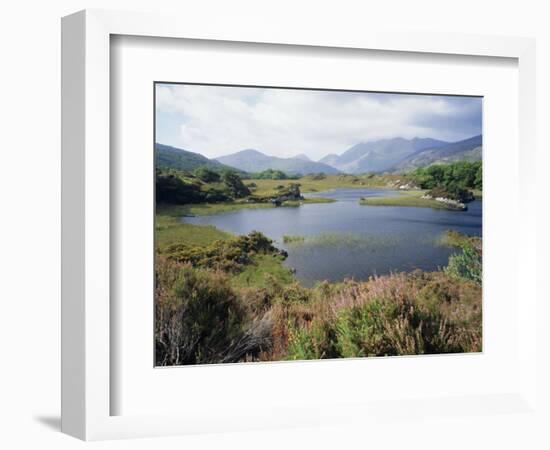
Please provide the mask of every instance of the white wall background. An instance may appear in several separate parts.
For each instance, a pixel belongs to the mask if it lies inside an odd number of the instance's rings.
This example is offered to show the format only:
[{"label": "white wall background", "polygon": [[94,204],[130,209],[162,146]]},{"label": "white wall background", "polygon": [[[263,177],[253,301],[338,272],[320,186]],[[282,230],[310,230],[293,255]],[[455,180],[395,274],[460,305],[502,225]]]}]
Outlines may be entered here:
[{"label": "white wall background", "polygon": [[[0,217],[0,329],[2,348],[0,379],[0,447],[8,449],[43,447],[64,449],[82,448],[85,444],[59,433],[60,283],[60,17],[83,8],[179,11],[207,21],[213,14],[222,15],[239,26],[239,20],[269,19],[283,27],[317,28],[337,31],[339,27],[367,28],[386,26],[391,29],[467,32],[471,33],[530,36],[538,38],[538,129],[540,218],[539,235],[539,271],[542,289],[550,268],[540,255],[549,250],[549,238],[541,232],[550,229],[548,209],[548,175],[550,168],[548,128],[550,121],[550,14],[545,0],[463,0],[454,2],[437,0],[339,1],[177,0],[60,0],[54,1],[21,0],[3,4],[0,10],[0,134],[0,195],[2,210]],[[535,430],[541,423],[531,423],[525,418],[499,418],[502,424],[501,433],[488,435],[484,431],[491,418],[482,418],[478,421],[446,418],[428,423],[404,422],[400,429],[379,430],[385,437],[374,448],[412,447],[407,440],[407,429],[425,427],[426,442],[416,443],[426,448],[548,448],[548,442],[537,441]],[[372,431],[341,428],[221,435],[94,443],[94,448],[282,448],[341,448],[370,446]],[[451,431],[447,442],[434,442],[430,437],[430,427],[448,427]],[[548,345],[540,362],[546,379],[550,379]],[[541,337],[549,344],[549,331],[541,330]],[[543,304],[539,313],[548,315],[549,307]]]}]

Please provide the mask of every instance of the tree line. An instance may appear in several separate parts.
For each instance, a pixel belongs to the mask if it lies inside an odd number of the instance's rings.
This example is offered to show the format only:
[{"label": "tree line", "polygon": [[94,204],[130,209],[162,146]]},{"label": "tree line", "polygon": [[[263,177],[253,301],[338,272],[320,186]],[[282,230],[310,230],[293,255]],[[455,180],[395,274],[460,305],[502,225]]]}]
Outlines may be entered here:
[{"label": "tree line", "polygon": [[241,178],[236,172],[225,170],[220,173],[204,167],[200,167],[193,172],[195,173],[178,171],[171,169],[157,169],[155,175],[155,194],[157,203],[181,204],[230,201],[234,199],[242,198],[251,194],[250,190],[243,182]]},{"label": "tree line", "polygon": [[482,161],[471,162],[465,161],[460,161],[450,164],[439,164],[417,169],[410,173],[409,175],[420,188],[430,190],[437,196],[444,196],[461,201],[467,201],[472,198],[471,190],[482,190]]}]

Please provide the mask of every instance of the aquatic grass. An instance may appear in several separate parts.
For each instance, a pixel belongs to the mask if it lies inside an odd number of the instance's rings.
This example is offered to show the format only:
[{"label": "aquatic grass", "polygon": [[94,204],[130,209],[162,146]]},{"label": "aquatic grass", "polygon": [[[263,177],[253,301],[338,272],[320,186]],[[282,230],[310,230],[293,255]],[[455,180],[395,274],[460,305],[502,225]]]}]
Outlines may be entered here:
[{"label": "aquatic grass", "polygon": [[332,203],[337,202],[337,200],[333,198],[321,197],[316,197],[310,196],[312,197],[306,197],[301,201],[305,204],[312,203],[310,204],[315,204],[322,203],[320,204],[327,203]]},{"label": "aquatic grass", "polygon": [[283,235],[283,243],[284,243],[303,242],[306,238],[303,236],[297,236],[287,235]]},{"label": "aquatic grass", "polygon": [[444,246],[458,248],[462,248],[466,246],[470,245],[476,248],[481,249],[482,238],[477,236],[471,236],[460,233],[454,230],[447,230],[438,237],[438,244]]},{"label": "aquatic grass", "polygon": [[377,249],[383,249],[398,245],[403,238],[398,235],[362,235],[351,233],[322,233],[314,236],[291,236],[287,235],[283,236],[283,242],[289,246],[295,248],[299,247],[304,248],[327,247],[344,248],[351,248],[357,251],[365,251],[369,250],[373,251]]}]

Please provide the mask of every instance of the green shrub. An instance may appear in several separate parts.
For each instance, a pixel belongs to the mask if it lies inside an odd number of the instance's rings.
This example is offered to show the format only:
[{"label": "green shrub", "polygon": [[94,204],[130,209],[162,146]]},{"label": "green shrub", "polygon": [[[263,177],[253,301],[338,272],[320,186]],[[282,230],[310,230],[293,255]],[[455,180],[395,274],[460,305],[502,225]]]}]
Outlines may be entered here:
[{"label": "green shrub", "polygon": [[191,246],[179,243],[168,246],[163,252],[166,257],[175,262],[192,264],[195,267],[213,269],[236,273],[242,270],[243,266],[251,263],[251,256],[255,254],[276,254],[284,257],[285,253],[280,251],[273,245],[273,241],[258,231],[253,231],[247,235],[224,240],[217,240],[206,246]]},{"label": "green shrub", "polygon": [[329,335],[331,329],[321,322],[315,322],[307,326],[300,328],[294,327],[289,323],[288,347],[285,358],[289,360],[297,360],[320,359],[332,358],[336,357],[331,345],[332,341]]},{"label": "green shrub", "polygon": [[268,169],[261,172],[251,174],[251,178],[254,179],[262,179],[279,180],[283,180],[295,178],[295,177],[290,176],[283,172],[283,171],[271,169]]},{"label": "green shrub", "polygon": [[227,190],[232,197],[237,198],[242,198],[247,196],[251,193],[249,188],[245,185],[240,177],[237,173],[230,171],[225,171],[222,175],[222,180],[224,183]]},{"label": "green shrub", "polygon": [[208,203],[227,202],[232,200],[232,199],[226,192],[216,189],[211,189],[205,192],[204,193],[204,201]]},{"label": "green shrub", "polygon": [[194,175],[202,181],[208,183],[212,183],[219,182],[221,178],[220,174],[217,172],[212,170],[207,167],[203,166],[200,167],[199,167],[194,171]]},{"label": "green shrub", "polygon": [[155,320],[155,352],[157,365],[177,365],[221,362],[244,335],[243,326],[247,318],[246,313],[224,275],[196,269],[189,266],[175,263],[160,257],[156,261]]},{"label": "green shrub", "polygon": [[434,198],[442,197],[447,198],[464,203],[473,200],[473,196],[472,192],[455,184],[450,184],[445,187],[441,186],[437,186],[428,191],[427,194]]},{"label": "green shrub", "polygon": [[451,164],[435,164],[430,166],[417,169],[409,174],[413,181],[423,189],[431,189],[438,188],[457,195],[463,190],[474,189],[482,190],[482,165],[481,161],[472,162],[464,161],[459,161]]},{"label": "green shrub", "polygon": [[462,245],[462,249],[461,253],[450,255],[448,264],[444,270],[447,274],[456,278],[472,281],[481,286],[482,281],[482,260],[480,251],[471,244],[466,243]]},{"label": "green shrub", "polygon": [[201,190],[200,185],[196,183],[190,183],[185,181],[180,177],[176,175],[162,173],[157,171],[156,176],[156,185],[155,192],[157,204],[164,203],[180,204],[191,203],[198,203],[204,201],[204,194]]}]

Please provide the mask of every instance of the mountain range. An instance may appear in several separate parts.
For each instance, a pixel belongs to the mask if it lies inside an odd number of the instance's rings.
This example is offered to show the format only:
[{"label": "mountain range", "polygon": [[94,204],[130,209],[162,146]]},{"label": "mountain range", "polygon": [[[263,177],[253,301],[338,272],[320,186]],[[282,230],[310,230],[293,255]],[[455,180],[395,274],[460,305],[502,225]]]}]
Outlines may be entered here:
[{"label": "mountain range", "polygon": [[461,160],[470,161],[480,161],[482,154],[482,136],[478,135],[458,142],[449,142],[428,138],[417,138],[409,139],[399,138],[387,139],[358,143],[339,155],[335,153],[328,154],[317,162],[313,161],[303,153],[290,158],[283,158],[267,155],[257,150],[248,149],[214,159],[209,159],[200,154],[157,143],[155,147],[155,159],[157,167],[191,171],[201,166],[205,166],[217,171],[231,169],[250,173],[259,172],[269,169],[280,170],[290,175],[299,174],[320,173],[333,174],[342,172],[356,174],[371,172],[402,172],[438,163],[445,164]]},{"label": "mountain range", "polygon": [[423,149],[413,153],[402,160],[391,168],[395,171],[405,171],[420,167],[428,166],[434,164],[446,164],[458,161],[480,161],[482,158],[482,136],[478,135],[464,140],[436,147]]},{"label": "mountain range", "polygon": [[340,155],[330,154],[319,160],[319,161],[332,166],[345,173],[388,172],[405,171],[438,163],[444,164],[460,160],[474,161],[481,160],[482,136],[481,135],[456,142],[449,142],[428,138],[420,138],[406,139],[402,138],[384,139],[356,144]]},{"label": "mountain range", "polygon": [[257,150],[251,149],[246,149],[233,154],[216,158],[217,161],[226,165],[248,172],[260,172],[268,169],[279,170],[291,175],[297,174],[320,173],[332,174],[341,172],[338,169],[322,162],[315,162],[304,158],[305,155],[298,155],[298,157],[288,158],[283,158],[266,155]]},{"label": "mountain range", "polygon": [[438,147],[448,144],[446,142],[428,138],[415,138],[410,140],[399,137],[391,139],[384,139],[373,141],[359,143],[353,146],[339,156],[332,154],[320,160],[344,172],[349,173],[382,172],[388,170],[410,155],[424,149]]}]

